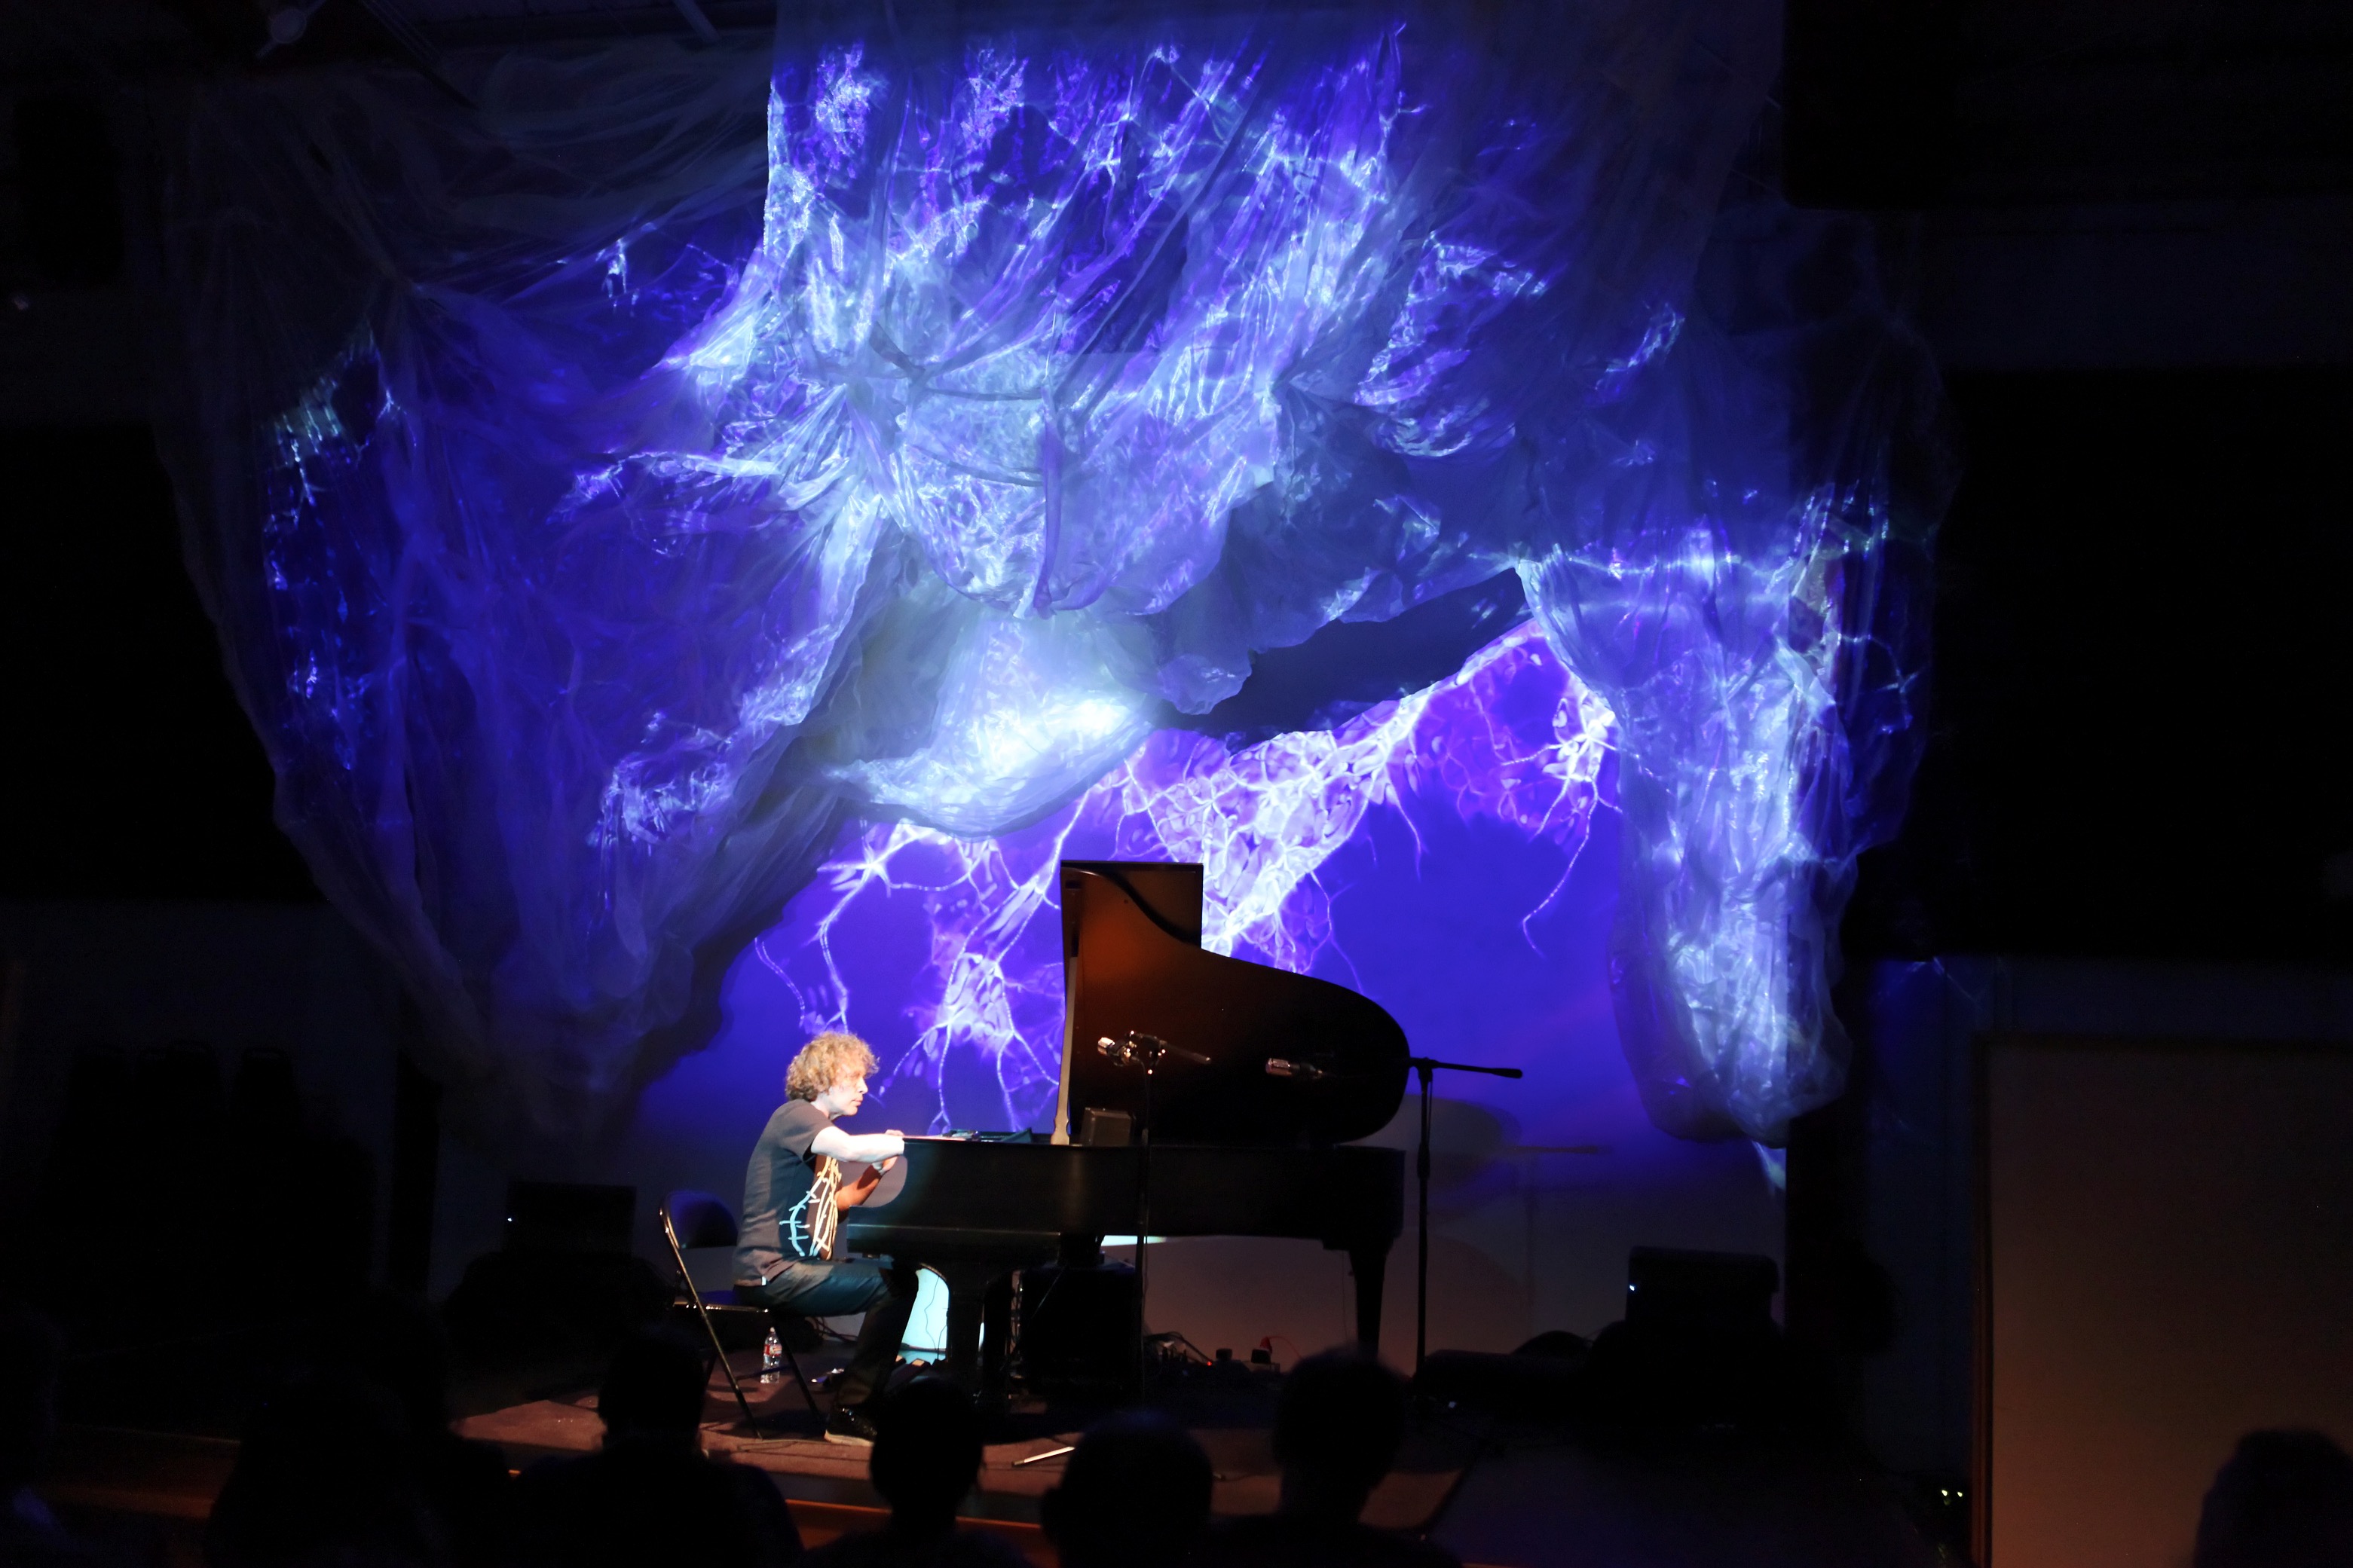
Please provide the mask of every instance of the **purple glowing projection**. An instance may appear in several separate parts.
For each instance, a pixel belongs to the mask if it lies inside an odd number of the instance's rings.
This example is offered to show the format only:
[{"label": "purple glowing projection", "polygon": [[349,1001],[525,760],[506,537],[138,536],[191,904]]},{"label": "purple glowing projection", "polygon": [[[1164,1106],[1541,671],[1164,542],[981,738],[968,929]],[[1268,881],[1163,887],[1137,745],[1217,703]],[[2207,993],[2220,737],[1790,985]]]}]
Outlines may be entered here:
[{"label": "purple glowing projection", "polygon": [[1338,981],[1395,1005],[1443,981],[1438,974],[1362,970],[1335,928],[1333,903],[1377,855],[1369,817],[1384,813],[1417,858],[1423,823],[1483,824],[1523,856],[1539,845],[1555,859],[1551,886],[1518,912],[1524,940],[1574,868],[1600,794],[1610,719],[1525,623],[1476,653],[1454,677],[1327,731],[1286,734],[1239,752],[1190,731],[1159,731],[1117,769],[1054,816],[1021,831],[968,841],[905,822],[855,830],[776,926],[753,942],[729,979],[730,1022],[712,1051],[769,1057],[822,1027],[849,1026],[875,1042],[885,1061],[872,1125],[1045,1128],[1056,1096],[1062,1022],[1057,862],[1065,858],[1198,860],[1205,866],[1204,945],[1212,950]]},{"label": "purple glowing projection", "polygon": [[[1116,27],[780,28],[773,51],[648,43],[485,59],[466,110],[411,84],[357,72],[214,85],[191,104],[164,250],[190,373],[160,435],[192,519],[191,554],[280,780],[279,814],[345,915],[393,956],[431,1019],[438,1069],[475,1125],[566,1138],[607,1121],[698,1043],[693,1016],[720,935],[837,910],[814,951],[842,941],[878,908],[974,900],[901,945],[935,997],[889,999],[847,959],[813,969],[807,941],[771,939],[794,1011],[926,1041],[905,1081],[1027,1113],[1037,1085],[1035,968],[1018,956],[1043,906],[1028,898],[1065,823],[1092,854],[1188,845],[1238,868],[1219,885],[1236,945],[1288,962],[1364,972],[1376,933],[1345,933],[1421,833],[1432,883],[1502,816],[1423,810],[1445,770],[1375,722],[1211,764],[1179,720],[1247,699],[1268,657],[1345,621],[1385,626],[1515,568],[1551,651],[1621,726],[1620,1034],[1662,1126],[1776,1137],[1788,1116],[1834,1091],[1841,1061],[1819,1002],[1852,854],[1899,816],[1924,646],[1897,561],[1933,522],[1935,505],[1900,490],[1894,458],[1921,427],[1920,359],[1877,291],[1869,227],[1781,204],[1769,172],[1727,183],[1776,68],[1771,12],[1725,0],[1197,14],[1176,8]],[[1282,726],[1321,724],[1346,681],[1325,670]]]}]

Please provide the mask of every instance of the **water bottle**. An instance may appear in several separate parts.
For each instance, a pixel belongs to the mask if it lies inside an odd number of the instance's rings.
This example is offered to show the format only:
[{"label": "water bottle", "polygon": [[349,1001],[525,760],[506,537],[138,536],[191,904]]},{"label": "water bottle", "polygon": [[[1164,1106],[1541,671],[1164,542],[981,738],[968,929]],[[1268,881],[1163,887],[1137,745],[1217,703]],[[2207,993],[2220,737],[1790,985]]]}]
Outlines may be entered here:
[{"label": "water bottle", "polygon": [[783,1356],[783,1347],[776,1328],[770,1325],[762,1347],[762,1373],[760,1380],[762,1384],[773,1384],[779,1380]]}]

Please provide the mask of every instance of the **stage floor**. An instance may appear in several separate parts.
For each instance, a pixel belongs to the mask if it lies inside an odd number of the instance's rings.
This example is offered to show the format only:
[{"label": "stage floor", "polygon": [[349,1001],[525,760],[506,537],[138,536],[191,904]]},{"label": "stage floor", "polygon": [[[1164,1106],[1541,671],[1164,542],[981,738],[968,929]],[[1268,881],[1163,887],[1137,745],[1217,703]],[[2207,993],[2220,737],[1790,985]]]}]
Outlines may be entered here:
[{"label": "stage floor", "polygon": [[[870,1508],[883,1506],[867,1479],[865,1450],[828,1444],[788,1373],[774,1384],[760,1385],[757,1354],[740,1352],[730,1358],[765,1437],[753,1437],[723,1376],[715,1372],[705,1396],[705,1448],[769,1472],[789,1500]],[[1247,1384],[1243,1373],[1227,1386],[1205,1385],[1166,1389],[1160,1401],[1192,1430],[1210,1457],[1216,1476],[1212,1510],[1220,1516],[1269,1512],[1276,1506],[1280,1476],[1270,1447],[1275,1391],[1271,1378]],[[965,1511],[971,1518],[1034,1526],[1039,1497],[1060,1480],[1062,1459],[1036,1458],[1074,1443],[1095,1411],[1060,1410],[1031,1402],[1018,1405],[997,1423],[1000,1440],[987,1445],[978,1486]],[[462,1436],[499,1444],[518,1468],[543,1457],[589,1452],[603,1435],[593,1389],[522,1403],[469,1417],[458,1424]],[[1386,1527],[1421,1530],[1434,1521],[1476,1450],[1475,1438],[1465,1431],[1432,1430],[1417,1435],[1368,1507],[1366,1519]],[[813,1383],[832,1368],[824,1359],[802,1356]]]},{"label": "stage floor", "polygon": [[[1630,1447],[1451,1415],[1419,1426],[1366,1512],[1372,1522],[1419,1530],[1476,1568],[1932,1568],[1944,1561],[1908,1519],[1897,1487],[1849,1447],[1694,1436]],[[201,1568],[202,1527],[238,1447],[226,1436],[94,1424],[88,1420],[68,1426],[41,1489],[76,1528],[113,1547],[120,1557],[170,1568]],[[758,1385],[755,1357],[744,1356],[755,1414],[774,1436],[753,1438],[720,1377],[706,1395],[704,1445],[773,1477],[809,1545],[880,1525],[886,1515],[866,1476],[866,1451],[825,1444],[793,1383]],[[1037,1524],[1039,1498],[1060,1479],[1063,1460],[1018,1461],[1072,1441],[1096,1412],[1017,1406],[1003,1421],[965,1513],[973,1528],[1000,1534],[1042,1568],[1055,1568],[1056,1557]],[[1229,1516],[1272,1510],[1278,1486],[1270,1441],[1275,1387],[1242,1377],[1221,1386],[1198,1384],[1163,1391],[1161,1401],[1198,1436],[1216,1468],[1215,1510]],[[513,1467],[595,1448],[603,1434],[587,1377],[575,1369],[564,1384],[508,1383],[509,1397],[478,1401],[459,1429],[502,1447]],[[823,1375],[823,1359],[803,1358],[814,1376]]]}]

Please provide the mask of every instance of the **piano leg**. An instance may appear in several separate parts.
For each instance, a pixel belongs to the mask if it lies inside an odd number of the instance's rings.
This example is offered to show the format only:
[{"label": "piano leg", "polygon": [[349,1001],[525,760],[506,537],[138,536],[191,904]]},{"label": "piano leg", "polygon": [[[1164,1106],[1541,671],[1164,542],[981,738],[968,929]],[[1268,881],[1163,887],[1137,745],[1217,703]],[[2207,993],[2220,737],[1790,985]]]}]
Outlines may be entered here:
[{"label": "piano leg", "polygon": [[1006,1351],[1010,1330],[1011,1274],[1000,1266],[987,1263],[935,1260],[926,1264],[940,1273],[948,1289],[944,1373],[984,1399],[1002,1396],[1006,1381]]},{"label": "piano leg", "polygon": [[980,1348],[978,1395],[984,1406],[1002,1405],[1007,1398],[1014,1279],[1010,1271],[998,1275],[988,1283],[983,1300],[984,1333]]},{"label": "piano leg", "polygon": [[1355,1290],[1356,1324],[1358,1344],[1368,1353],[1377,1355],[1379,1346],[1386,1262],[1391,1243],[1388,1239],[1347,1248]]},{"label": "piano leg", "polygon": [[984,1313],[985,1280],[974,1277],[967,1269],[934,1264],[948,1286],[944,1371],[949,1376],[968,1388],[976,1384],[978,1369],[978,1352]]}]

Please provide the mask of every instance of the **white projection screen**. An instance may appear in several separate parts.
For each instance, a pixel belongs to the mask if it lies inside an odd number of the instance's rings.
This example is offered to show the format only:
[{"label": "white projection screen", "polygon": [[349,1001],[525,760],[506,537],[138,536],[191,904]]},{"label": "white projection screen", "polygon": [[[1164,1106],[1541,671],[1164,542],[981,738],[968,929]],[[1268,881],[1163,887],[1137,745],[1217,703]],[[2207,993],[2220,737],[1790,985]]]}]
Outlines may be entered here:
[{"label": "white projection screen", "polygon": [[2318,1428],[2353,1447],[2353,1047],[1992,1035],[1980,1041],[1978,1556],[1988,1568],[2189,1568],[2203,1492],[2242,1434],[2267,1426]]}]

